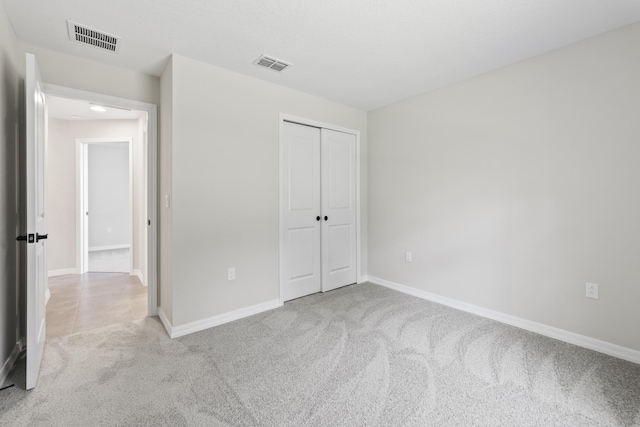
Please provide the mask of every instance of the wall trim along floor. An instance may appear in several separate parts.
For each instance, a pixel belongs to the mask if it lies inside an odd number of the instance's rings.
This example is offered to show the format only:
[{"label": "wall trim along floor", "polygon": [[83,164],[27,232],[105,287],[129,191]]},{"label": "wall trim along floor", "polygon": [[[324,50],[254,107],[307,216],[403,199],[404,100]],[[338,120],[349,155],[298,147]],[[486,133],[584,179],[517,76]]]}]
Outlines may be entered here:
[{"label": "wall trim along floor", "polygon": [[134,269],[131,273],[130,275],[138,277],[138,278],[142,284],[142,285],[147,286],[148,286],[140,269]]},{"label": "wall trim along floor", "polygon": [[48,277],[54,277],[68,275],[72,275],[79,274],[78,269],[76,268],[67,268],[69,269],[49,270],[48,273]]},{"label": "wall trim along floor", "polygon": [[625,360],[640,364],[640,351],[635,350],[568,331],[485,308],[452,299],[376,277],[369,276],[368,281],[372,283],[427,300],[497,321],[549,337]]},{"label": "wall trim along floor", "polygon": [[[102,246],[94,247],[89,247],[88,250],[89,252],[96,251],[116,250],[119,249],[130,249],[130,245],[128,244],[123,244],[119,245]],[[111,139],[115,139],[113,138],[108,138]]]},{"label": "wall trim along floor", "polygon": [[226,323],[273,309],[281,307],[283,305],[278,298],[266,302],[236,310],[226,313],[177,326],[174,327],[168,319],[162,308],[158,308],[158,315],[167,332],[171,338],[176,338]]}]

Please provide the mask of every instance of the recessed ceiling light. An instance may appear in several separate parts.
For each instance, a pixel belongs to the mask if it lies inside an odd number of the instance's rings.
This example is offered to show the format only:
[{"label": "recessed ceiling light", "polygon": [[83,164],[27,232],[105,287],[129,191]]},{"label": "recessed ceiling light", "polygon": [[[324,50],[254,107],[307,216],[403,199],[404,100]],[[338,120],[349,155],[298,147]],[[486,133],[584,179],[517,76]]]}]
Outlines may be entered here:
[{"label": "recessed ceiling light", "polygon": [[94,105],[89,108],[92,110],[98,112],[104,112],[108,111],[104,107],[96,105]]},{"label": "recessed ceiling light", "polygon": [[103,108],[116,109],[126,111],[132,111],[131,109],[127,108],[110,105],[100,104],[89,102],[89,104],[93,106],[97,106]]}]

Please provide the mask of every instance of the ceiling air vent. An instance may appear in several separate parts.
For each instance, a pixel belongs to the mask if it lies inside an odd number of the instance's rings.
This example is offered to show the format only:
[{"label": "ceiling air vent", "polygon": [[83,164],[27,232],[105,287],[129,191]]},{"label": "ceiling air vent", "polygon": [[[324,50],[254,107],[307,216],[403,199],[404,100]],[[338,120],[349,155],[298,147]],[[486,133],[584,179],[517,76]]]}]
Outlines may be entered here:
[{"label": "ceiling air vent", "polygon": [[120,38],[116,36],[70,21],[67,21],[70,40],[76,42],[90,45],[97,48],[115,53],[119,52],[120,44]]},{"label": "ceiling air vent", "polygon": [[254,64],[280,72],[292,65],[291,64],[265,55],[263,54],[257,59],[253,62]]}]

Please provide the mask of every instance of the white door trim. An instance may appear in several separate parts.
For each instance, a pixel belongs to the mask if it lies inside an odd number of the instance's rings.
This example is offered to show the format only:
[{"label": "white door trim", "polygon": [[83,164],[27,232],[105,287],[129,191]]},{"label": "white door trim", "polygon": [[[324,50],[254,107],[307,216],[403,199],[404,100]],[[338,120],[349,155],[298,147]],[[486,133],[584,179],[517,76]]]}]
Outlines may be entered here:
[{"label": "white door trim", "polygon": [[94,145],[113,143],[128,143],[129,166],[128,170],[129,186],[129,210],[128,214],[130,231],[128,248],[131,248],[129,256],[130,258],[130,269],[129,274],[132,274],[133,264],[133,253],[135,249],[133,246],[134,239],[133,232],[133,214],[134,210],[133,199],[133,138],[129,137],[114,137],[110,138],[76,138],[76,158],[77,162],[76,169],[76,204],[77,260],[76,264],[80,274],[85,274],[88,270],[88,236],[87,217],[85,213],[87,209],[86,205],[88,201],[87,197],[88,165],[87,149],[89,145]]},{"label": "white door trim", "polygon": [[148,316],[158,316],[157,260],[158,208],[157,202],[158,180],[157,170],[158,148],[158,139],[157,131],[158,127],[157,106],[149,103],[80,90],[56,85],[44,84],[44,93],[49,95],[82,100],[118,107],[145,111],[148,115],[147,128],[147,138],[148,142],[147,149],[147,217],[151,224],[148,228],[147,240],[148,298]]},{"label": "white door trim", "polygon": [[285,196],[285,191],[283,187],[285,159],[283,158],[284,154],[284,122],[291,122],[314,127],[328,129],[355,135],[356,139],[356,228],[357,238],[356,247],[357,283],[363,283],[361,271],[361,215],[360,202],[361,198],[360,191],[360,131],[339,126],[314,120],[283,113],[280,113],[279,118],[279,274],[280,304],[284,304],[284,281],[285,276],[284,272],[285,268],[284,261],[285,252],[284,243],[284,212],[282,207]]}]

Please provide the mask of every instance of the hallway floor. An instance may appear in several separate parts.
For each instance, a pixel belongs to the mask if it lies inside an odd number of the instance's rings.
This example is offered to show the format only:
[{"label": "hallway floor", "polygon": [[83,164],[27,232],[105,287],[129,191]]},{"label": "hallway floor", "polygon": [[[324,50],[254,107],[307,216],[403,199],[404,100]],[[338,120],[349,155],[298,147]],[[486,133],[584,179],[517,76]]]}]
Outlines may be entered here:
[{"label": "hallway floor", "polygon": [[95,251],[88,251],[88,271],[93,272],[130,272],[130,248],[124,248],[122,249],[115,249]]},{"label": "hallway floor", "polygon": [[147,316],[147,287],[143,286],[137,277],[121,273],[88,273],[81,275],[72,275],[53,277],[49,278],[49,286],[51,297],[46,308],[47,330],[47,339],[71,335],[75,333],[113,324],[130,321]]}]

